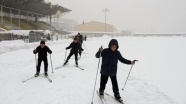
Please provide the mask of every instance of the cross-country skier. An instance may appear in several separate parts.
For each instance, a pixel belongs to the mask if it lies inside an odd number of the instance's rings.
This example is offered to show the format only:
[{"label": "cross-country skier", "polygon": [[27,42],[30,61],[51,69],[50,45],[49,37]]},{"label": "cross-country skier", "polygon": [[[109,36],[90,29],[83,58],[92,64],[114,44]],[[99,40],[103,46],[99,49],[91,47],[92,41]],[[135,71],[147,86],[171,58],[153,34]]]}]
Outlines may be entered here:
[{"label": "cross-country skier", "polygon": [[[82,47],[83,41],[83,37],[79,32],[76,36],[76,39],[77,37],[79,44],[80,42],[81,49]],[[81,55],[82,51],[80,49],[79,54],[81,58]]]},{"label": "cross-country skier", "polygon": [[85,42],[87,40],[87,36],[85,34],[84,38]]},{"label": "cross-country skier", "polygon": [[66,50],[71,48],[71,49],[70,53],[65,62],[64,65],[66,65],[68,61],[73,54],[75,55],[75,63],[77,67],[78,65],[78,56],[77,58],[78,54],[78,51],[83,51],[83,50],[80,45],[80,42],[79,44],[77,38],[74,38],[74,40],[67,48],[66,46]]},{"label": "cross-country skier", "polygon": [[123,63],[128,64],[135,64],[135,61],[131,61],[124,58],[122,56],[118,50],[119,47],[118,42],[116,39],[112,39],[109,44],[108,47],[110,48],[103,49],[102,47],[98,49],[100,50],[96,53],[96,58],[98,58],[102,57],[101,74],[100,87],[99,92],[100,96],[104,97],[104,92],[106,85],[107,82],[109,77],[110,77],[112,84],[112,88],[114,93],[115,99],[119,101],[123,101],[121,97],[120,96],[117,80],[117,76],[116,78],[117,72],[117,66],[118,60]]},{"label": "cross-country skier", "polygon": [[49,47],[45,45],[45,41],[41,41],[40,44],[40,46],[39,46],[34,50],[33,51],[34,54],[38,53],[38,60],[36,72],[35,77],[39,76],[41,63],[43,60],[44,64],[44,72],[45,76],[48,76],[47,72],[48,70],[48,63],[47,56],[47,52],[50,54],[52,54],[52,52],[49,48]]}]

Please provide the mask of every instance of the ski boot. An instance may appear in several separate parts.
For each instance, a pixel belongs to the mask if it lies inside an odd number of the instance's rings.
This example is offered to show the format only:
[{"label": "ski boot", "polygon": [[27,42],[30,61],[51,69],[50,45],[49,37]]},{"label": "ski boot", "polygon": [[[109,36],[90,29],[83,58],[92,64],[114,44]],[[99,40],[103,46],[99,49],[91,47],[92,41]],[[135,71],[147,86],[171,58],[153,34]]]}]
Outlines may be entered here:
[{"label": "ski boot", "polygon": [[99,91],[99,95],[102,100],[104,97],[104,91]]},{"label": "ski boot", "polygon": [[39,76],[39,72],[36,72],[35,77],[38,77]]},{"label": "ski boot", "polygon": [[120,102],[123,102],[123,99],[119,96],[121,95],[118,94],[114,95],[116,100]]},{"label": "ski boot", "polygon": [[76,61],[75,65],[76,63],[76,67],[78,67],[78,62]]},{"label": "ski boot", "polygon": [[63,66],[67,64],[68,62],[68,60],[66,60],[64,64],[63,65]]},{"label": "ski boot", "polygon": [[47,78],[48,74],[46,71],[44,74]]}]

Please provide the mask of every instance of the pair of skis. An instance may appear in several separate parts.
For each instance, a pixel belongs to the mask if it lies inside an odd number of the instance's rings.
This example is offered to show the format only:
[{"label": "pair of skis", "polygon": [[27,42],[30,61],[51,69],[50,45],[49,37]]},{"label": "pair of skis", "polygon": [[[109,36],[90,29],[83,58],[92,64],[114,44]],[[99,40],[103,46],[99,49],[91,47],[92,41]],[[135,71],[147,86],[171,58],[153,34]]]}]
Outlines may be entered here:
[{"label": "pair of skis", "polygon": [[[114,99],[121,104],[125,104],[124,103],[123,101],[118,101],[120,100],[115,99],[115,97],[107,93],[103,93],[106,95]],[[102,103],[105,104],[106,104],[103,96],[100,96],[98,89],[97,91],[96,91],[98,95],[101,100]]]},{"label": "pair of skis", "polygon": [[84,68],[82,68],[76,65],[76,67],[82,70],[84,70]]},{"label": "pair of skis", "polygon": [[[57,69],[58,69],[63,67],[67,65],[63,65],[58,67],[54,68]],[[80,67],[76,65],[74,66],[82,70],[83,70],[85,69]]]},{"label": "pair of skis", "polygon": [[[27,78],[28,79],[22,80],[22,83],[24,83],[28,81],[29,80],[36,78],[40,76],[42,74],[38,74],[40,75],[36,77],[35,76]],[[52,80],[47,76],[44,77],[50,82],[52,82]]]}]

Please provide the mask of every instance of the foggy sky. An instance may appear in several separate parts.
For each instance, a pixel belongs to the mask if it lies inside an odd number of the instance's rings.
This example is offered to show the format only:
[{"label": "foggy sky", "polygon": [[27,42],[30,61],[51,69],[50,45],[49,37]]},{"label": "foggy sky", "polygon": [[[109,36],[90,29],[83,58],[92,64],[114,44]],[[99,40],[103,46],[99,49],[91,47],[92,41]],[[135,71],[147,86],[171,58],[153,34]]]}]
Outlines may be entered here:
[{"label": "foggy sky", "polygon": [[94,21],[105,22],[105,15],[102,9],[107,8],[111,11],[107,13],[107,23],[110,24],[114,25],[118,30],[119,31],[123,30],[128,31],[130,31],[134,33],[186,33],[186,0],[49,0],[53,4],[58,4],[72,10],[71,12],[70,12],[61,18],[66,19],[73,19],[78,21],[78,24],[82,24],[84,20],[84,22]]}]

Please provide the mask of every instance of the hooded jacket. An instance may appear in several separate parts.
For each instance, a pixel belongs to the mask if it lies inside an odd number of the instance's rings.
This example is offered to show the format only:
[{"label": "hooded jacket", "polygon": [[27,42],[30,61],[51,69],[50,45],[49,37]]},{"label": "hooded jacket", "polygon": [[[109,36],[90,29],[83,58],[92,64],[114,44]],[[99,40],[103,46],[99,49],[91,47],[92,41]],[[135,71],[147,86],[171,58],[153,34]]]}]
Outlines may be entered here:
[{"label": "hooded jacket", "polygon": [[[123,63],[127,64],[131,64],[131,61],[124,58],[122,56],[118,50],[119,47],[118,42],[116,39],[112,39],[109,43],[108,47],[110,48],[103,49],[103,50],[100,54],[99,50],[96,54],[96,58],[98,58],[102,57],[102,59],[101,72],[99,72],[103,75],[114,76],[116,76],[117,72],[117,66],[118,60]],[[114,51],[111,50],[111,45],[116,45],[117,47],[118,48]]]}]

